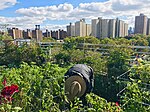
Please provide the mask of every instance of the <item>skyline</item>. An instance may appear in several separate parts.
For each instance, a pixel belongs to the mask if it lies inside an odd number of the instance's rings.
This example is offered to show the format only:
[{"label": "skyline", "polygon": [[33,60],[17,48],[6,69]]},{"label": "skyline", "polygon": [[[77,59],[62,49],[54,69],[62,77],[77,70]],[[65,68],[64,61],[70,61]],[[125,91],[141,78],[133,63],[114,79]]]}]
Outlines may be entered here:
[{"label": "skyline", "polygon": [[[150,10],[149,12],[148,8],[150,5],[150,0],[131,0],[133,1],[127,0],[82,0],[82,2],[79,0],[73,1],[61,0],[57,1],[47,0],[40,1],[42,0],[36,0],[36,2],[33,0],[1,0],[0,5],[0,24],[4,24],[8,23],[13,24],[23,25],[24,30],[25,29],[30,28],[34,28],[35,23],[36,24],[40,24],[43,29],[53,29],[51,30],[60,29],[66,29],[66,24],[67,26],[70,22],[75,23],[73,22],[78,21],[82,18],[86,18],[87,23],[91,23],[91,19],[94,19],[98,17],[108,18],[108,19],[112,18],[114,19],[118,17],[118,18],[123,20],[124,21],[130,25],[128,26],[134,26],[135,16],[139,15],[140,13],[144,13],[145,15],[149,17],[150,15]],[[19,28],[22,26],[15,26]]]}]

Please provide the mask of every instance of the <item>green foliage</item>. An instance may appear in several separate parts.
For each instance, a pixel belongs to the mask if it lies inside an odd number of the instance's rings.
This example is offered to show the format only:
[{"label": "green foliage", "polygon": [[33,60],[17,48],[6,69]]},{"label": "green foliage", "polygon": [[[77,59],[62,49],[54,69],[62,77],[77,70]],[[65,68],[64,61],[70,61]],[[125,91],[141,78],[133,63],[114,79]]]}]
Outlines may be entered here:
[{"label": "green foliage", "polygon": [[23,62],[31,63],[32,62],[36,62],[38,64],[42,64],[44,60],[43,53],[41,49],[37,46],[33,44],[34,45],[28,46],[29,45],[24,45],[19,47],[13,44],[9,44],[11,45],[6,45],[4,49],[3,47],[3,51],[0,54],[0,65],[6,65],[11,67],[12,66],[18,66]]},{"label": "green foliage", "polygon": [[[9,68],[6,69],[2,67],[0,76],[2,76],[0,79],[1,83],[3,81],[3,77],[6,77],[9,83],[14,83],[20,86],[19,87],[20,92],[16,94],[15,95],[12,104],[7,105],[5,104],[0,105],[0,109],[2,112],[5,111],[13,111],[14,109],[19,110],[21,109],[22,112],[47,112],[51,111],[55,112],[64,111],[62,110],[68,111],[66,110],[73,112],[78,111],[82,111],[86,110],[90,112],[93,111],[97,112],[98,111],[102,110],[103,111],[114,111],[120,108],[113,103],[107,103],[107,101],[93,94],[86,95],[86,99],[87,105],[83,105],[83,104],[82,100],[78,99],[77,99],[73,102],[71,102],[67,104],[66,99],[66,97],[64,91],[64,86],[63,81],[64,83],[64,79],[63,77],[68,68],[63,68],[59,67],[55,64],[47,63],[42,66],[38,66],[33,63],[30,65],[26,64],[28,63],[24,63],[20,65],[20,68],[13,68],[9,69]],[[1,89],[2,85],[0,85]]]},{"label": "green foliage", "polygon": [[6,35],[0,35],[0,41],[8,40],[12,40],[14,39],[10,36]]},{"label": "green foliage", "polygon": [[150,34],[148,37],[147,35],[148,46],[150,46]]},{"label": "green foliage", "polygon": [[42,37],[44,38],[40,41],[43,42],[56,42],[56,40],[51,37]]},{"label": "green foliage", "polygon": [[128,61],[126,60],[130,58],[130,50],[128,49],[123,48],[121,49],[116,48],[111,51],[110,52],[109,56],[107,60],[107,76],[97,76],[95,79],[95,83],[97,84],[94,84],[99,86],[96,86],[94,92],[95,90],[95,93],[99,95],[104,97],[105,98],[110,101],[118,101],[117,93],[120,91],[120,86],[118,82],[117,81],[117,76],[118,76],[127,71],[129,66],[128,65]]},{"label": "green foliage", "polygon": [[60,53],[59,52],[56,56],[55,54],[56,64],[59,64],[60,66],[63,65],[69,65],[71,60],[71,56],[66,52],[64,51]]},{"label": "green foliage", "polygon": [[126,60],[130,59],[131,51],[130,49],[122,48],[115,48],[117,49],[112,49],[114,50],[110,51],[110,55],[107,62],[108,74],[110,77],[113,76],[117,77],[118,76],[125,72],[126,70],[127,72],[128,67],[127,69],[128,65],[128,61]]},{"label": "green foliage", "polygon": [[100,42],[97,38],[90,36],[86,36],[88,37],[75,37],[65,38],[64,42],[72,42],[83,43],[87,43],[98,44]]},{"label": "green foliage", "polygon": [[148,86],[150,83],[149,81],[150,77],[150,64],[146,63],[142,63],[144,64],[141,64],[137,66],[136,65],[132,68],[130,73],[129,76],[130,82],[127,83],[127,86],[125,91],[122,96],[122,103],[124,104],[123,107],[126,112],[131,111],[135,112],[139,111],[146,112],[150,111],[150,108],[148,104],[150,103],[150,92],[148,87],[150,86]]},{"label": "green foliage", "polygon": [[70,65],[71,63],[74,64],[86,64],[92,67],[94,70],[95,75],[101,73],[103,71],[107,72],[106,71],[106,60],[102,59],[104,60],[101,59],[101,54],[98,52],[89,51],[85,51],[77,49],[78,50],[73,50],[69,51],[69,52],[64,50],[56,55],[55,56],[56,64],[60,64],[58,65],[63,66]]},{"label": "green foliage", "polygon": [[106,60],[101,58],[101,54],[99,52],[87,51],[84,53],[84,57],[79,61],[77,62],[79,63],[83,63],[88,65],[92,67],[94,71],[95,76],[96,75],[103,72],[106,72],[107,68],[106,70]]},{"label": "green foliage", "polygon": [[[57,103],[61,101],[63,102],[64,92],[63,83],[63,78],[62,78],[67,69],[68,68],[60,68],[56,65],[53,65],[49,63],[47,63],[44,65],[40,67],[36,65],[32,64],[33,65],[28,65],[27,63],[23,63],[20,67],[21,68],[3,69],[3,70],[1,74],[2,76],[7,78],[8,82],[18,84],[19,86],[20,91],[19,94],[15,95],[14,100],[12,106],[13,107],[17,106],[22,108],[22,111],[31,111],[35,112],[40,111],[49,111],[53,110],[57,111],[62,104],[58,105]],[[1,81],[2,83],[2,78]]]},{"label": "green foliage", "polygon": [[[150,64],[145,64],[145,60],[137,66],[133,66],[129,75],[130,82],[122,83],[117,80],[117,75],[118,76],[125,72],[129,69],[129,64],[127,60],[129,59],[134,49],[125,48],[129,45],[149,45],[149,36],[136,35],[133,37],[127,38],[118,38],[112,39],[106,38],[102,40],[92,37],[77,37],[65,38],[63,46],[55,47],[52,48],[52,55],[46,57],[52,57],[48,60],[52,62],[48,63],[45,63],[45,54],[42,49],[35,45],[30,46],[24,45],[20,47],[14,45],[5,41],[5,47],[0,49],[0,65],[7,65],[5,66],[0,66],[0,81],[2,82],[3,78],[7,77],[8,82],[18,84],[19,86],[20,92],[14,95],[14,100],[12,104],[5,105],[7,104],[0,105],[0,111],[18,111],[21,109],[22,112],[50,112],[48,111],[57,112],[61,111],[72,112],[80,111],[95,112],[100,111],[105,112],[109,111],[112,112],[117,111],[119,112],[123,110],[128,112],[129,111],[137,112],[138,111],[149,111],[149,107],[142,104],[144,103],[149,103],[150,97],[149,91],[141,89],[145,87],[144,83],[149,84],[150,74]],[[76,64],[81,62],[90,66],[94,69],[95,81],[94,94],[87,94],[86,99],[86,103],[81,99],[77,98],[74,102],[66,103],[66,97],[64,91],[64,80],[63,76],[71,64]],[[113,102],[118,101],[117,94],[120,90],[126,83],[127,83],[127,87],[121,98],[121,105],[116,107],[115,103],[108,103],[104,98],[108,100]],[[114,46],[105,46],[101,48],[108,48],[109,57],[103,55],[96,50],[100,48],[98,44],[110,44]],[[90,50],[91,46],[86,43],[97,44],[97,45],[92,48],[95,48]],[[0,82],[0,90],[2,89],[2,85]],[[121,47],[117,47],[117,45],[121,45]],[[136,50],[139,51],[145,51],[143,50]]]},{"label": "green foliage", "polygon": [[76,47],[80,47],[80,44],[83,43],[88,43],[95,44],[99,44],[100,41],[96,38],[94,37],[71,37],[69,38],[65,38],[64,41],[65,42],[63,48],[66,50],[72,50],[78,48]]},{"label": "green foliage", "polygon": [[107,102],[108,101],[92,93],[90,95],[89,93],[86,97],[86,105],[83,105],[81,101],[78,99],[77,98],[73,107],[72,107],[70,111],[73,112],[80,112],[84,111],[89,112],[122,112],[121,108],[118,106],[117,107],[115,103]]}]

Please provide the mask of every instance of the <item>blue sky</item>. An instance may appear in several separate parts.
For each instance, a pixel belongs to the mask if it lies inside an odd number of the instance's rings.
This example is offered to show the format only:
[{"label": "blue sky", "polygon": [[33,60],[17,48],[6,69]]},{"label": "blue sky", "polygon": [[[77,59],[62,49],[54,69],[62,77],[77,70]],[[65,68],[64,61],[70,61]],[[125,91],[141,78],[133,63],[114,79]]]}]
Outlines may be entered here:
[{"label": "blue sky", "polygon": [[60,28],[61,29],[65,29],[67,24],[71,23],[69,22],[75,23],[73,22],[77,21],[82,18],[85,18],[87,23],[90,23],[92,19],[100,17],[107,18],[113,18],[113,19],[118,17],[123,20],[131,26],[134,26],[134,19],[136,15],[139,15],[139,13],[143,13],[147,15],[148,16],[150,16],[150,11],[148,10],[150,6],[150,0],[68,0],[17,0],[1,0],[0,3],[0,24],[4,24],[8,23],[11,24],[23,25],[22,29],[23,27],[24,29],[29,28],[34,28],[35,23],[36,24],[40,24],[43,28],[43,29],[47,28],[51,30],[52,29],[56,29]]},{"label": "blue sky", "polygon": [[65,3],[67,3],[71,4],[75,7],[77,7],[80,3],[84,3],[99,2],[103,2],[107,0],[81,0],[83,1],[79,0],[68,0],[70,1],[66,0],[17,0],[17,3],[13,6],[11,6],[2,10],[0,10],[0,16],[11,17],[20,16],[14,12],[17,11],[15,10],[22,8],[37,7],[43,7],[48,6],[57,5]]}]

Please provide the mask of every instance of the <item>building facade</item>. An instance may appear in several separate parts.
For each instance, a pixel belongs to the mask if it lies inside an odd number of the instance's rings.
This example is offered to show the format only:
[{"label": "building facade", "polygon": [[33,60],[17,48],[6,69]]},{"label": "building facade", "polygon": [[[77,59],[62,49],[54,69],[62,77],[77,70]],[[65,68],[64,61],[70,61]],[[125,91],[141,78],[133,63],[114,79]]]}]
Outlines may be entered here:
[{"label": "building facade", "polygon": [[100,30],[101,28],[101,33],[100,38],[105,38],[109,36],[108,33],[109,35],[109,20],[107,19],[102,19],[101,22],[101,26]]},{"label": "building facade", "polygon": [[32,38],[36,40],[37,41],[41,41],[43,37],[42,32],[40,29],[40,25],[36,25],[36,26],[35,30],[32,30]]},{"label": "building facade", "polygon": [[148,20],[147,16],[143,15],[145,14],[140,14],[140,15],[135,17],[135,34],[142,34],[146,35],[147,33],[147,20]]},{"label": "building facade", "polygon": [[91,28],[91,36],[97,37],[97,32],[99,21],[98,19],[92,19]]},{"label": "building facade", "polygon": [[78,36],[82,37],[86,36],[86,26],[85,19],[81,19],[80,21],[75,22],[75,36]]},{"label": "building facade", "polygon": [[30,29],[26,29],[28,30],[26,31],[23,30],[23,38],[26,39],[31,39],[32,37],[32,33]]},{"label": "building facade", "polygon": [[103,19],[99,17],[98,19],[93,19],[92,22],[92,36],[102,39],[103,38],[109,37],[110,38],[120,37],[124,37],[128,35],[128,23],[127,25],[124,21],[117,19],[119,18],[115,19]]},{"label": "building facade", "polygon": [[17,28],[11,28],[13,29],[8,29],[8,34],[10,37],[11,35],[13,39],[22,38],[23,38],[23,34],[22,30],[20,30]]},{"label": "building facade", "polygon": [[91,24],[86,24],[86,36],[91,36]]},{"label": "building facade", "polygon": [[67,36],[70,37],[74,37],[75,35],[75,26],[74,24],[73,26],[71,22],[70,25],[67,26]]},{"label": "building facade", "polygon": [[119,21],[119,30],[118,28],[119,33],[118,31],[118,36],[116,37],[125,37],[125,32],[123,31],[125,31],[124,27],[125,29],[125,25],[124,21],[120,20]]},{"label": "building facade", "polygon": [[109,22],[109,26],[108,37],[115,38],[115,34],[116,28],[115,30],[116,26],[115,28],[116,20],[117,19],[110,19]]},{"label": "building facade", "polygon": [[147,27],[147,35],[150,35],[150,18],[148,18]]},{"label": "building facade", "polygon": [[45,30],[47,31],[43,33],[43,36],[46,37],[51,37],[51,32],[47,30],[49,29],[47,29]]},{"label": "building facade", "polygon": [[128,36],[129,35],[128,32],[128,24],[126,22],[124,25],[124,36]]},{"label": "building facade", "polygon": [[63,30],[60,30],[59,28],[59,36],[60,38],[58,39],[62,40],[66,38],[67,36],[67,32]]}]

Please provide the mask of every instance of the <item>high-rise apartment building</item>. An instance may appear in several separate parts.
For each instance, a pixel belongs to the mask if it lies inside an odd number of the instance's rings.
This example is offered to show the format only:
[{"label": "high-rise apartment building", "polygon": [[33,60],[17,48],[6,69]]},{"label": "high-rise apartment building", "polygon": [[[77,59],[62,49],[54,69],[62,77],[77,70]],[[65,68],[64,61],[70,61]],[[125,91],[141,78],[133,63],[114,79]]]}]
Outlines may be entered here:
[{"label": "high-rise apartment building", "polygon": [[82,37],[86,36],[86,26],[85,19],[81,19],[80,21],[75,22],[75,36],[78,36]]},{"label": "high-rise apartment building", "polygon": [[32,31],[31,33],[30,29],[26,29],[28,30],[26,31],[23,30],[23,38],[26,39],[31,39],[32,37]]},{"label": "high-rise apartment building", "polygon": [[125,35],[124,31],[126,30],[123,28],[125,28],[124,25],[125,25],[124,21],[120,20],[119,20],[118,33],[117,37],[124,37]]},{"label": "high-rise apartment building", "polygon": [[109,19],[102,19],[101,22],[101,31],[100,38],[104,38],[108,37],[109,31]]},{"label": "high-rise apartment building", "polygon": [[115,30],[116,26],[115,28],[116,24],[116,19],[110,19],[109,22],[109,26],[108,37],[115,38],[115,34],[116,28]]},{"label": "high-rise apartment building", "polygon": [[91,24],[86,24],[86,36],[90,36],[91,34]]},{"label": "high-rise apartment building", "polygon": [[51,34],[52,38],[56,39],[60,39],[59,32],[60,31],[51,31]]},{"label": "high-rise apartment building", "polygon": [[67,32],[63,30],[60,30],[59,28],[59,34],[60,40],[62,40],[67,37]]},{"label": "high-rise apartment building", "polygon": [[91,30],[91,36],[98,37],[97,32],[99,21],[99,19],[92,19]]},{"label": "high-rise apartment building", "polygon": [[147,35],[150,35],[150,18],[148,18],[147,27]]},{"label": "high-rise apartment building", "polygon": [[67,32],[63,30],[59,29],[58,31],[51,31],[51,37],[58,40],[62,40],[67,37]]},{"label": "high-rise apartment building", "polygon": [[[95,37],[100,38],[102,37],[102,18],[100,17],[97,19],[92,19],[92,26],[91,24],[92,28],[91,35]],[[103,22],[103,27],[104,25],[104,20]],[[103,35],[104,35],[104,34],[103,33]]]},{"label": "high-rise apartment building", "polygon": [[126,22],[124,25],[124,36],[128,36],[128,24]]},{"label": "high-rise apartment building", "polygon": [[36,39],[36,41],[38,41],[42,40],[43,37],[42,32],[40,29],[40,25],[36,25],[36,26],[35,30],[32,30],[32,38]]},{"label": "high-rise apartment building", "polygon": [[98,38],[103,38],[110,37],[108,38],[112,37],[111,38],[119,37],[123,37],[127,35],[128,35],[128,23],[127,25],[124,21],[117,19],[119,18],[115,19],[103,19],[99,17],[98,19],[93,19],[92,22],[92,36],[94,36]]},{"label": "high-rise apartment building", "polygon": [[70,25],[67,26],[67,36],[72,37],[76,36],[75,35],[75,25],[71,25],[73,24],[71,22]]},{"label": "high-rise apartment building", "polygon": [[147,16],[143,15],[145,14],[140,14],[140,16],[136,16],[135,19],[135,34],[142,34],[146,35],[147,33]]},{"label": "high-rise apartment building", "polygon": [[[125,32],[125,26],[123,25],[125,25],[124,21],[120,20],[117,18],[116,21],[116,28],[115,33],[116,31],[115,37],[124,37],[125,35],[124,30]],[[128,29],[127,28],[127,30],[128,30]]]},{"label": "high-rise apartment building", "polygon": [[19,28],[11,28],[13,29],[8,29],[8,34],[14,38],[12,39],[23,38],[23,35],[22,30],[17,29]]},{"label": "high-rise apartment building", "polygon": [[51,32],[47,30],[49,29],[47,29],[45,30],[47,31],[43,33],[43,36],[46,37],[51,37]]}]

